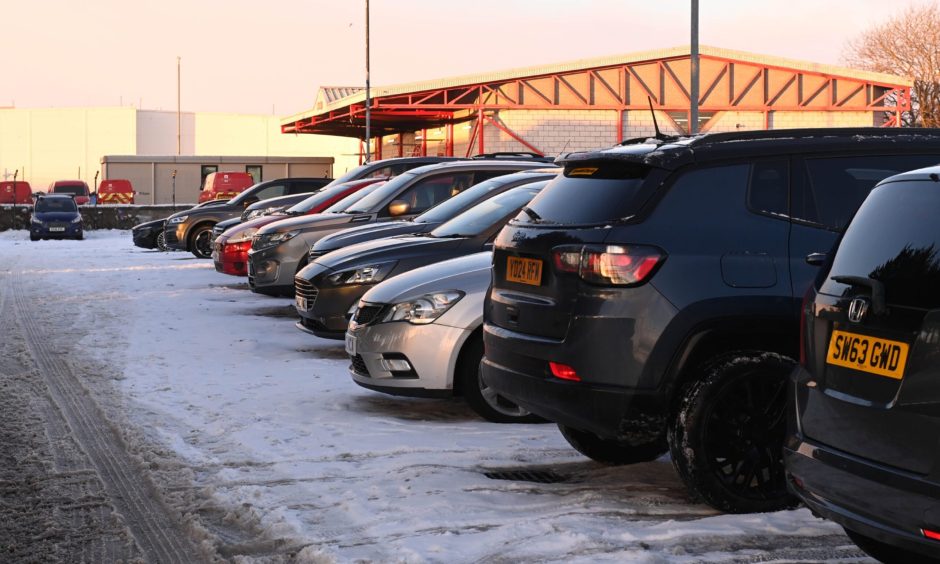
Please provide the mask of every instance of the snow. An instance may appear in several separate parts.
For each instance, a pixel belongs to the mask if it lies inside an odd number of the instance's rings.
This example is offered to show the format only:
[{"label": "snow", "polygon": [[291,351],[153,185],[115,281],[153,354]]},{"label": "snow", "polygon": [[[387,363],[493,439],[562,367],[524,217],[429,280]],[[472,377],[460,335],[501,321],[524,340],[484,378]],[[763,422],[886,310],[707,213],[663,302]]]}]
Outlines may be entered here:
[{"label": "snow", "polygon": [[[589,461],[569,447],[553,425],[498,425],[482,421],[460,401],[395,398],[360,388],[351,381],[342,342],[322,340],[296,330],[292,301],[251,294],[244,280],[215,272],[211,263],[184,253],[164,253],[135,248],[128,231],[91,231],[85,241],[29,241],[26,232],[0,233],[0,253],[7,269],[15,264],[35,286],[54,293],[88,331],[78,344],[82,355],[116,373],[114,397],[104,402],[118,410],[114,415],[143,436],[146,449],[181,462],[191,483],[183,485],[206,497],[199,503],[222,512],[225,522],[253,531],[300,562],[395,561],[399,562],[552,561],[710,562],[787,559],[786,548],[798,543],[825,546],[832,558],[860,558],[836,525],[813,517],[806,509],[762,515],[727,516],[689,500],[668,459],[628,467],[610,468]],[[553,471],[572,479],[557,485],[489,479],[482,472],[514,468]],[[197,524],[207,511],[185,505],[186,496],[168,500]],[[227,540],[206,523],[201,531],[222,555]],[[240,561],[266,560],[260,551]]]}]

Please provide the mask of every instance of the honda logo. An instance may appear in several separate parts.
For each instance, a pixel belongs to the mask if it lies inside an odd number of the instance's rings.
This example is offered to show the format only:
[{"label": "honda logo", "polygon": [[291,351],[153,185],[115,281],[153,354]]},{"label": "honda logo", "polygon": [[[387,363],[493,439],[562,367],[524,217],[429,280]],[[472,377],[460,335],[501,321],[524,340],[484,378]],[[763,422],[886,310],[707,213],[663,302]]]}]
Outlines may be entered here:
[{"label": "honda logo", "polygon": [[858,323],[864,320],[868,312],[869,306],[869,301],[864,298],[855,298],[850,303],[848,311],[848,318],[851,322]]}]

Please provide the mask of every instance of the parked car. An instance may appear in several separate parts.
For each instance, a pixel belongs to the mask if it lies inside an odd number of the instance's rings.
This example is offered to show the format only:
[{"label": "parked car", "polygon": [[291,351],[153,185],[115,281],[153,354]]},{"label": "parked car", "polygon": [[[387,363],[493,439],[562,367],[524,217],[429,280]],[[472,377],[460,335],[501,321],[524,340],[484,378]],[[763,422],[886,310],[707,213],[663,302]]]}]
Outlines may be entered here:
[{"label": "parked car", "polygon": [[536,195],[548,181],[544,180],[519,186],[480,203],[426,234],[406,235],[365,242],[339,249],[317,259],[298,273],[295,279],[296,294],[294,303],[301,318],[296,327],[322,338],[343,339],[353,310],[364,293],[381,281],[422,266],[482,251],[490,247],[493,239],[502,226]]},{"label": "parked car", "polygon": [[73,196],[77,205],[83,205],[88,203],[91,195],[87,183],[81,180],[58,180],[51,183],[47,190],[47,194],[64,194]]},{"label": "parked car", "polygon": [[515,187],[537,181],[550,179],[561,172],[560,168],[541,168],[503,175],[484,181],[465,190],[443,203],[410,220],[375,223],[346,229],[320,239],[313,244],[308,255],[308,262],[335,250],[351,245],[377,239],[406,234],[426,233],[470,208],[488,199]]},{"label": "parked car", "polygon": [[[139,224],[132,229],[132,238],[135,245],[142,248],[151,249],[158,249],[162,251],[166,251],[171,250],[166,246],[165,239],[165,228],[167,220],[166,218],[159,219]],[[211,200],[188,209],[198,209],[226,204],[227,200]]]},{"label": "parked car", "polygon": [[818,270],[818,252],[826,253],[874,184],[882,178],[940,161],[940,132],[924,129],[858,128],[738,132],[632,142],[609,149],[571,154],[560,159],[566,169],[499,234],[494,247],[493,285],[484,307],[484,379],[493,390],[531,412],[556,422],[571,446],[594,460],[621,464],[655,459],[669,449],[675,468],[692,493],[718,509],[729,512],[771,511],[795,503],[786,488],[782,463],[784,390],[787,375],[798,350],[798,326],[801,298]]},{"label": "parked car", "polygon": [[334,185],[317,192],[284,211],[258,217],[235,225],[217,236],[214,241],[214,247],[212,256],[216,270],[223,273],[238,276],[247,276],[248,251],[251,247],[252,238],[259,229],[271,223],[291,217],[330,212],[340,212],[359,200],[367,193],[385,182],[385,177],[373,177]]},{"label": "parked car", "polygon": [[168,219],[165,234],[166,243],[169,248],[191,252],[198,258],[210,258],[212,250],[212,228],[217,222],[239,216],[247,206],[259,201],[287,194],[308,193],[318,190],[330,183],[332,179],[316,178],[286,178],[259,183],[242,192],[224,204],[194,208],[171,215]]},{"label": "parked car", "polygon": [[30,219],[30,240],[34,241],[51,238],[73,238],[79,240],[83,239],[83,222],[77,204],[72,196],[67,194],[48,194],[37,197]]},{"label": "parked car", "polygon": [[28,182],[22,181],[0,181],[0,204],[26,204],[28,205],[33,203],[31,186]]},{"label": "parked car", "polygon": [[354,382],[365,388],[393,395],[417,397],[439,397],[462,396],[479,415],[492,422],[534,422],[543,420],[490,391],[479,378],[479,367],[483,355],[482,324],[483,301],[491,280],[492,253],[487,251],[421,267],[378,284],[363,295],[351,320],[345,337],[346,349],[351,361],[350,372]]},{"label": "parked car", "polygon": [[401,174],[367,196],[344,214],[318,215],[285,219],[265,226],[255,234],[249,254],[249,286],[257,293],[293,295],[294,275],[308,263],[308,254],[312,245],[321,238],[346,228],[371,223],[413,218],[457,194],[472,185],[493,177],[521,170],[545,166],[536,160],[521,161],[492,159],[488,160],[462,160],[419,167]]},{"label": "parked car", "polygon": [[242,192],[255,184],[252,175],[246,172],[214,172],[207,175],[202,186],[198,197],[198,203],[214,200],[227,200],[232,199]]},{"label": "parked car", "polygon": [[880,182],[857,212],[832,259],[825,264],[804,299],[800,365],[792,374],[794,388],[790,430],[785,449],[788,483],[793,491],[813,512],[843,525],[850,538],[871,556],[885,562],[940,562],[940,451],[937,440],[940,430],[940,228],[936,220],[940,207],[940,166],[898,175]]}]

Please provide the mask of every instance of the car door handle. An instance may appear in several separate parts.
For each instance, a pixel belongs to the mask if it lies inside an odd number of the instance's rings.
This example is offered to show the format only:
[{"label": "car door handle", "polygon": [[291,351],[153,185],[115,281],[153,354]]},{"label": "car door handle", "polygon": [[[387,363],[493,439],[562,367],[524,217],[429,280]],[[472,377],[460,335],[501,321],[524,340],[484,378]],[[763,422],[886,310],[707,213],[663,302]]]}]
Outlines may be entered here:
[{"label": "car door handle", "polygon": [[825,262],[828,257],[827,253],[814,252],[810,254],[806,255],[805,260],[806,263],[813,266],[821,266]]}]

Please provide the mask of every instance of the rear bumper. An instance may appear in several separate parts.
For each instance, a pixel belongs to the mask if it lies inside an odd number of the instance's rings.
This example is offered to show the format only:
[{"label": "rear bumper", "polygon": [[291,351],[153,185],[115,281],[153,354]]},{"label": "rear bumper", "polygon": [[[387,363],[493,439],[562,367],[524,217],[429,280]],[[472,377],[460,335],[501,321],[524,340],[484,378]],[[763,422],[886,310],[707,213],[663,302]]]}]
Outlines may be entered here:
[{"label": "rear bumper", "polygon": [[661,392],[632,387],[562,380],[550,375],[549,359],[578,366],[566,358],[579,351],[563,350],[561,342],[517,333],[484,323],[485,354],[482,375],[488,385],[510,400],[529,411],[547,419],[575,429],[591,432],[602,438],[640,443],[661,435],[665,428],[665,411]]},{"label": "rear bumper", "polygon": [[849,529],[888,544],[936,558],[940,555],[940,542],[926,538],[921,530],[940,531],[940,483],[927,478],[870,462],[826,446],[816,444],[797,436],[791,436],[784,450],[789,487],[812,511]]}]

